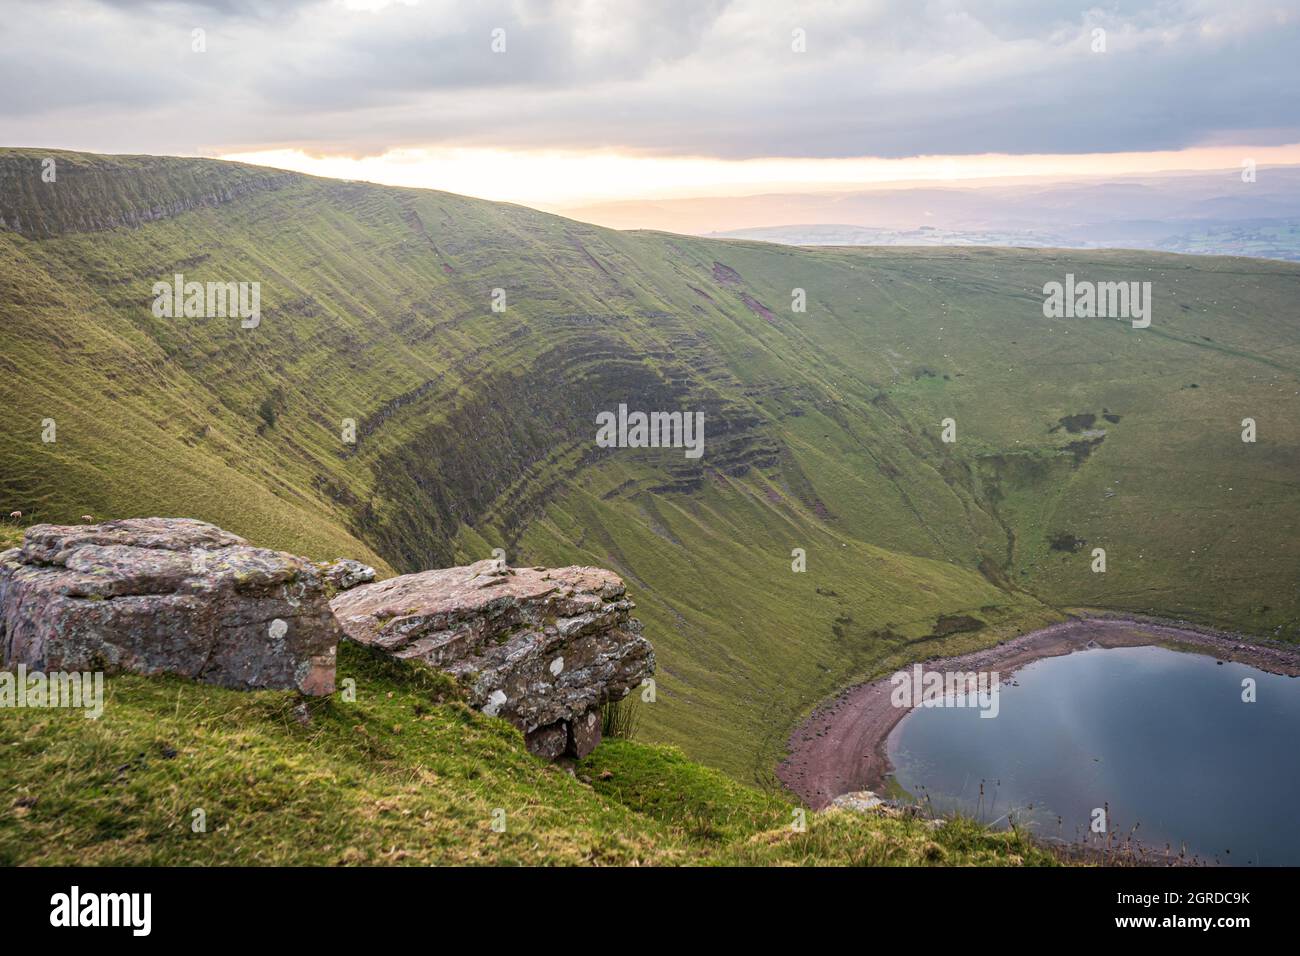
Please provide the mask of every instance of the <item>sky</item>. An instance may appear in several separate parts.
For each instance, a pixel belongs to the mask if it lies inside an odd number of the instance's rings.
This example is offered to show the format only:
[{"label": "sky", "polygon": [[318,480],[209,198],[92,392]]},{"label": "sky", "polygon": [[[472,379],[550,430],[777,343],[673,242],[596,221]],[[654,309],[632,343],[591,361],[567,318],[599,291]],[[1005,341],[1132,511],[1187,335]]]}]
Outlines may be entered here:
[{"label": "sky", "polygon": [[1091,3],[1054,0],[888,0],[785,2],[770,0],[461,0],[193,0],[6,0],[0,20],[0,145],[233,158],[339,177],[441,189],[555,209],[616,200],[827,190],[907,181],[975,182],[984,177],[1057,177],[1139,171],[1236,167],[1244,157],[1276,163],[1300,163],[1300,4],[1293,0],[1157,0]]}]

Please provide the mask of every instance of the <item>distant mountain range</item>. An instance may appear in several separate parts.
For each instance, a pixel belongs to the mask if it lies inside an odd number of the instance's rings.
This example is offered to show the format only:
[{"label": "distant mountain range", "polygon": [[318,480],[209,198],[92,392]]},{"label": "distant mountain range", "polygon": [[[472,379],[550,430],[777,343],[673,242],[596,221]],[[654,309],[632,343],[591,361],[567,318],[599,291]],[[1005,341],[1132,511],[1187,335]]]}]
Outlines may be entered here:
[{"label": "distant mountain range", "polygon": [[1254,183],[1243,181],[1241,169],[1201,173],[1176,173],[1050,183],[996,183],[979,186],[926,186],[838,192],[616,203],[565,210],[566,214],[617,228],[657,228],[725,238],[740,238],[800,245],[976,245],[1071,248],[1128,248],[1190,253],[1234,255],[1300,260],[1300,166],[1258,167]]},{"label": "distant mountain range", "polygon": [[[735,238],[795,245],[872,246],[955,246],[966,245],[1041,248],[1128,248],[1199,254],[1244,256],[1300,261],[1300,219],[1263,219],[1179,224],[1180,228],[1167,231],[1139,223],[1114,224],[1106,240],[1093,241],[1046,231],[951,230],[925,226],[910,230],[889,230],[847,225],[798,225],[745,229],[709,234],[714,238]],[[1143,237],[1142,231],[1157,233]],[[1127,236],[1122,234],[1125,228],[1131,230]]]}]

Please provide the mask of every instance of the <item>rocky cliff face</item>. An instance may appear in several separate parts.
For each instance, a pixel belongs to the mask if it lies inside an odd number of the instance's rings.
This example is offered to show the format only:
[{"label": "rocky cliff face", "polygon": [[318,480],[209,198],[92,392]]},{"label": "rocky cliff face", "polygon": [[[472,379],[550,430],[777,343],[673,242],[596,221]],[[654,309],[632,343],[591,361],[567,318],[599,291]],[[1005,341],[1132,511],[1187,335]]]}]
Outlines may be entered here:
[{"label": "rocky cliff face", "polygon": [[550,759],[563,755],[585,756],[600,742],[600,704],[623,698],[654,670],[654,652],[630,613],[634,605],[627,599],[623,582],[611,572],[589,567],[507,569],[492,560],[471,565],[412,574],[354,588],[336,597],[331,603],[348,638],[405,659],[418,659],[460,677],[470,688],[473,705],[507,719],[523,730],[532,752]]},{"label": "rocky cliff face", "polygon": [[301,557],[251,546],[243,539],[204,522],[187,519],[144,518],[77,526],[36,525],[27,530],[22,547],[0,553],[0,652],[7,667],[20,663],[44,671],[126,671],[144,674],[176,674],[231,688],[296,688],[307,694],[328,694],[334,691],[335,651],[341,633],[329,606],[321,569]]}]

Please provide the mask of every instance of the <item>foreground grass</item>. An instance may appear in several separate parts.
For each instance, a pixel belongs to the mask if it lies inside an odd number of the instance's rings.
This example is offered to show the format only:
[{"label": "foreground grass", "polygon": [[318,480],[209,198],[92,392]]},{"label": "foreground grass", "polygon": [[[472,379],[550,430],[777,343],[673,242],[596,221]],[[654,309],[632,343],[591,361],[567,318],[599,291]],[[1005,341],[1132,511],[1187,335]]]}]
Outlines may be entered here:
[{"label": "foreground grass", "polygon": [[291,692],[240,693],[178,680],[123,676],[109,680],[103,718],[91,721],[73,710],[4,710],[0,719],[0,865],[201,865],[560,864],[564,865],[797,864],[1051,864],[1056,858],[1017,834],[991,832],[971,821],[949,821],[935,830],[922,821],[845,813],[808,814],[804,832],[795,830],[796,807],[779,796],[746,787],[719,772],[690,762],[675,748],[611,740],[576,768],[576,775],[527,755],[516,729],[468,709],[450,679],[419,666],[394,664],[348,644],[340,649],[339,681],[355,680],[356,702],[335,697],[305,703]]}]

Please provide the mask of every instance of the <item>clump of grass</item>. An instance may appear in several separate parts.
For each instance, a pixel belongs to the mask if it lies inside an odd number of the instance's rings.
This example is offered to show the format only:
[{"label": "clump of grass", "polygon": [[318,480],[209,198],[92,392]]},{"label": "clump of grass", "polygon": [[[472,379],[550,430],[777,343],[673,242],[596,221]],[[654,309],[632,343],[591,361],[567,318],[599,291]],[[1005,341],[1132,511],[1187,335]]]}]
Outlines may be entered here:
[{"label": "clump of grass", "polygon": [[602,709],[602,737],[607,739],[612,738],[628,740],[634,739],[639,726],[640,716],[638,707],[633,697],[629,696],[620,700],[611,700],[605,703]]}]

